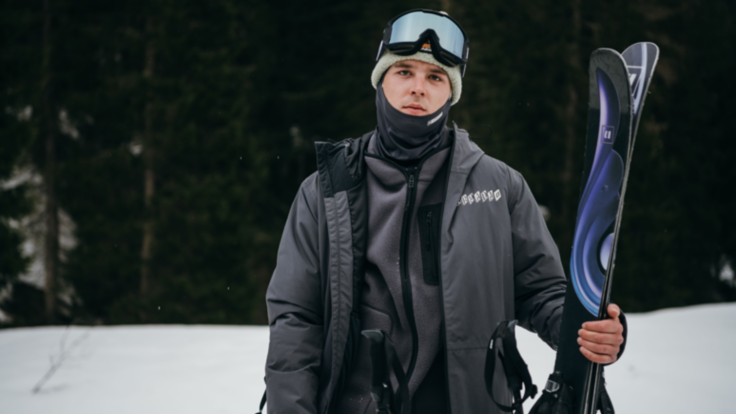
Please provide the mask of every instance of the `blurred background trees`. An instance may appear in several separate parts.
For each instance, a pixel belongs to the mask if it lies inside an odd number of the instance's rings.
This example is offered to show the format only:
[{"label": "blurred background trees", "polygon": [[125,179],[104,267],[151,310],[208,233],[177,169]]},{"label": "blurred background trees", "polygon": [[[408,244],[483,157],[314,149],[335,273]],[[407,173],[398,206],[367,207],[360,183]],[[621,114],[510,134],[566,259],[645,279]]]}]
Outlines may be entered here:
[{"label": "blurred background trees", "polygon": [[590,52],[602,46],[623,50],[630,43],[647,39],[660,45],[661,57],[644,113],[631,172],[613,298],[629,312],[736,299],[732,267],[736,258],[735,146],[730,121],[734,114],[736,5],[728,0],[673,2],[662,0],[639,1],[477,2],[455,0],[372,3],[353,1],[155,1],[101,2],[90,0],[0,1],[0,100],[0,316],[5,326],[65,323],[265,323],[264,297],[285,218],[298,184],[315,168],[312,142],[358,136],[375,125],[374,94],[369,79],[382,29],[389,18],[411,7],[443,8],[462,23],[472,42],[462,99],[449,115],[487,152],[523,172],[548,215],[548,223],[565,258],[569,253],[582,165],[587,97],[587,65]]}]

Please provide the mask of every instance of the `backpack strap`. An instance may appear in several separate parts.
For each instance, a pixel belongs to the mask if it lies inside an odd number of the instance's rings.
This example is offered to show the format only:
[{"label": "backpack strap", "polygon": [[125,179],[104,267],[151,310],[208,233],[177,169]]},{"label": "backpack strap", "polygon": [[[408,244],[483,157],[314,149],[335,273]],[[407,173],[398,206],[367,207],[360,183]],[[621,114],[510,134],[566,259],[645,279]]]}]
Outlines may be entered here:
[{"label": "backpack strap", "polygon": [[[515,335],[516,320],[503,321],[498,324],[491,337],[486,357],[485,374],[486,390],[493,401],[503,412],[523,413],[522,403],[530,397],[535,397],[537,393],[537,386],[533,384],[528,368],[518,350]],[[513,400],[510,405],[501,404],[495,397],[493,391],[493,377],[497,359],[501,361],[508,386],[512,390]],[[524,392],[523,397],[521,393],[523,387]]]},{"label": "backpack strap", "polygon": [[[370,341],[370,355],[372,372],[371,395],[377,406],[376,413],[411,413],[411,405],[407,377],[392,343],[382,330],[373,329],[361,331],[362,335]],[[399,386],[395,391],[392,387],[391,376],[392,372]]]}]

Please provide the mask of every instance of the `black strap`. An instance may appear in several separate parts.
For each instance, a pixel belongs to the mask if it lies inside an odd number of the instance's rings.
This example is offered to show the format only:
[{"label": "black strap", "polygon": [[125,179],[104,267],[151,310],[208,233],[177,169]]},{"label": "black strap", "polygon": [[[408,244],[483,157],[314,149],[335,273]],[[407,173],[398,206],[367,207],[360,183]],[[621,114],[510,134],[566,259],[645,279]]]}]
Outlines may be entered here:
[{"label": "black strap", "polygon": [[615,412],[611,399],[604,384],[601,389],[599,400],[598,409],[602,414],[614,414]]},{"label": "black strap", "polygon": [[[516,320],[503,321],[498,324],[491,337],[486,357],[485,373],[486,389],[489,395],[498,407],[505,412],[523,413],[522,403],[530,397],[535,397],[537,393],[537,386],[533,384],[528,368],[518,350],[515,337]],[[509,405],[501,404],[495,397],[493,390],[493,378],[497,357],[501,361],[508,385],[513,394],[513,402]],[[523,397],[521,393],[523,387],[524,392]]]},{"label": "black strap", "polygon": [[261,399],[258,411],[257,410],[256,414],[262,414],[263,410],[267,400],[267,390],[264,389],[264,392]]},{"label": "black strap", "polygon": [[[377,406],[376,413],[411,413],[411,404],[407,378],[392,342],[382,330],[363,330],[361,334],[370,341],[370,356],[372,372],[371,395]],[[392,387],[391,376],[392,372],[399,386],[395,391]]]}]

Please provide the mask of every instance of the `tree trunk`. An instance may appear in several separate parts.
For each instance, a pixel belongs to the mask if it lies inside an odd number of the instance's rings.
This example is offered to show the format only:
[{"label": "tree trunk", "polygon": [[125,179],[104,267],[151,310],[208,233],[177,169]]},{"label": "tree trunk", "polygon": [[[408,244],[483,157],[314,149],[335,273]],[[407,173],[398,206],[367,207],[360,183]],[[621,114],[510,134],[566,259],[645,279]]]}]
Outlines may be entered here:
[{"label": "tree trunk", "polygon": [[[571,223],[574,219],[576,204],[576,191],[578,187],[575,161],[582,153],[576,145],[576,139],[580,133],[576,122],[579,103],[579,98],[575,84],[580,80],[587,80],[586,71],[581,66],[579,41],[581,37],[581,5],[580,0],[573,0],[571,4],[572,24],[572,36],[567,48],[568,67],[572,76],[567,86],[567,94],[566,105],[563,110],[563,120],[565,128],[564,135],[564,160],[560,178],[563,191],[563,199],[561,207],[561,216],[565,224]],[[569,244],[564,244],[565,248],[572,244],[572,230],[564,232],[562,240]],[[565,227],[566,231],[571,227]]]},{"label": "tree trunk", "polygon": [[45,283],[44,295],[45,301],[45,318],[48,323],[54,323],[56,312],[56,289],[58,277],[59,225],[58,207],[55,182],[56,167],[55,160],[55,125],[51,102],[51,49],[50,26],[51,15],[48,0],[44,0],[43,5],[42,69],[41,74],[41,109],[40,122],[44,145],[44,166],[43,171],[45,202],[45,218],[44,261]]},{"label": "tree trunk", "polygon": [[153,131],[153,110],[151,86],[154,77],[155,63],[155,46],[152,38],[154,26],[153,18],[148,17],[146,23],[146,38],[145,59],[143,77],[147,91],[144,112],[143,151],[142,155],[144,164],[144,217],[141,256],[140,295],[144,298],[149,295],[151,286],[151,264],[154,242],[154,223],[153,202],[155,194],[155,161]]}]

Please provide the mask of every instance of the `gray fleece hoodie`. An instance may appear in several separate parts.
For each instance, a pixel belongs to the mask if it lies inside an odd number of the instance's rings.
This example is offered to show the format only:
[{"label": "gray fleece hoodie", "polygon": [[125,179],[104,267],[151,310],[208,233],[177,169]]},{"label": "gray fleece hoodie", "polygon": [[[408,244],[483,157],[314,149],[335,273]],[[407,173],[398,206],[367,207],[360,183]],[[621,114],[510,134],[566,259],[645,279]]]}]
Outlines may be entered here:
[{"label": "gray fleece hoodie", "polygon": [[[433,241],[435,225],[431,221],[432,210],[442,202],[446,175],[440,173],[449,155],[449,146],[407,167],[379,156],[374,137],[368,145],[366,157],[366,174],[368,201],[368,237],[365,278],[359,307],[362,329],[381,329],[388,335],[395,347],[403,367],[407,373],[409,392],[413,395],[419,385],[424,379],[440,349],[441,303],[438,277],[429,269],[437,259],[439,246]],[[341,413],[375,413],[375,407],[368,390],[371,374],[367,339],[361,338],[354,368],[347,377],[346,387],[335,410]]]}]

